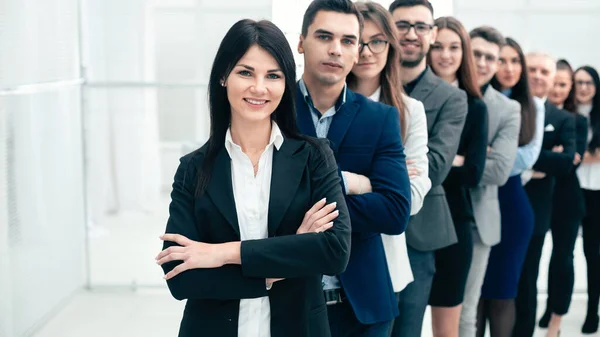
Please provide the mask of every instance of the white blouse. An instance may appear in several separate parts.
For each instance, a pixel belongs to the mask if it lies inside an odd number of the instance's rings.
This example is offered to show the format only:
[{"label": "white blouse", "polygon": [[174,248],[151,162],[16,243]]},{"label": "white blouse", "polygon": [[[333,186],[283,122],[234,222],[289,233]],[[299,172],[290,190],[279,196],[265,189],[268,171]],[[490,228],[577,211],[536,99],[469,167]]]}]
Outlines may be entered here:
[{"label": "white blouse", "polygon": [[[421,175],[410,180],[411,188],[411,215],[417,214],[422,207],[424,198],[431,188],[431,182],[428,176],[428,160],[427,156],[428,150],[427,144],[428,140],[427,122],[423,104],[419,101],[403,94],[402,98],[406,108],[406,135],[404,145],[404,149],[407,161],[411,159],[417,161],[414,165],[422,170]],[[404,233],[399,235],[391,235],[381,234],[384,246],[389,271],[394,291],[399,292],[414,280],[407,249],[406,241]],[[375,101],[380,101],[380,87],[369,98]]]},{"label": "white blouse", "polygon": [[[595,163],[582,163],[577,171],[577,175],[580,182],[581,187],[584,189],[597,191],[600,190],[600,161]],[[590,114],[592,107],[591,105],[579,105],[578,108],[578,113],[588,118],[589,129],[588,134],[588,144],[591,140],[592,136],[592,127],[589,121]]]},{"label": "white blouse", "polygon": [[[232,185],[240,232],[241,240],[252,240],[268,238],[268,215],[272,169],[273,152],[281,147],[284,140],[282,133],[275,122],[273,121],[270,140],[264,151],[261,155],[258,164],[258,170],[255,177],[252,162],[239,145],[234,143],[229,128],[226,134],[225,147],[231,159]],[[271,316],[269,296],[257,298],[240,300],[238,322],[238,337],[271,337],[270,328]]]}]

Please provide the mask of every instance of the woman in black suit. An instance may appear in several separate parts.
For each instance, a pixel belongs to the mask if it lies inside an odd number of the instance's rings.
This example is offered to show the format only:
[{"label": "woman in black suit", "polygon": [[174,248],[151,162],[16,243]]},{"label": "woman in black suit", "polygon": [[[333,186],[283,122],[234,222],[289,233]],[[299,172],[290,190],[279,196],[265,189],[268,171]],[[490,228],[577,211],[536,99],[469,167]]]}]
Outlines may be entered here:
[{"label": "woman in black suit", "polygon": [[428,63],[436,74],[449,83],[462,89],[468,94],[468,111],[455,158],[451,169],[443,184],[458,240],[457,244],[435,251],[436,272],[433,281],[429,301],[432,308],[432,321],[434,336],[458,336],[460,316],[473,251],[472,229],[476,224],[471,200],[470,189],[478,185],[484,172],[488,141],[488,110],[476,81],[476,71],[468,33],[461,23],[454,17],[442,17],[435,20],[435,24],[438,28],[438,35],[428,55]]},{"label": "woman in black suit", "polygon": [[[582,160],[587,145],[588,127],[587,118],[577,113],[575,104],[573,74],[572,68],[566,60],[558,60],[554,86],[548,98],[550,102],[558,107],[574,114],[576,121],[577,152],[575,156],[575,168],[571,174],[556,179],[553,201],[554,206],[552,216],[551,227],[553,247],[548,276],[548,294],[546,310],[538,325],[543,328],[549,327],[548,336],[556,336],[559,331],[562,317],[568,312],[574,287],[574,272],[573,255],[576,239],[579,232],[579,226],[585,214],[585,201],[576,172],[576,168]],[[560,147],[554,151],[563,151]]]},{"label": "woman in black suit", "polygon": [[269,337],[299,336],[306,337],[330,336],[321,281],[323,274],[336,275],[345,269],[350,253],[350,222],[333,153],[326,143],[301,136],[297,130],[294,104],[296,75],[293,54],[283,33],[269,21],[241,20],[231,28],[220,45],[210,74],[209,95],[211,126],[210,138],[203,147],[183,157],[175,175],[166,232],[161,238],[164,242],[163,250],[156,258],[163,269],[171,293],[177,300],[188,299],[178,336]]}]

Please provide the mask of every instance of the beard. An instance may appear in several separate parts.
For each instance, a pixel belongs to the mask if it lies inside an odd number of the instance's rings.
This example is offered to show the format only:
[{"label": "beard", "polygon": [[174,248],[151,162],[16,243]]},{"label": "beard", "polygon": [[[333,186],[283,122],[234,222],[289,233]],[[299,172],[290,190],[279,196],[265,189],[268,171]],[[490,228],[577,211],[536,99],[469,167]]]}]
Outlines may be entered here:
[{"label": "beard", "polygon": [[401,64],[403,67],[410,68],[414,68],[418,66],[422,61],[425,57],[426,54],[422,51],[417,54],[415,59],[414,60],[410,60],[402,58],[401,60]]}]

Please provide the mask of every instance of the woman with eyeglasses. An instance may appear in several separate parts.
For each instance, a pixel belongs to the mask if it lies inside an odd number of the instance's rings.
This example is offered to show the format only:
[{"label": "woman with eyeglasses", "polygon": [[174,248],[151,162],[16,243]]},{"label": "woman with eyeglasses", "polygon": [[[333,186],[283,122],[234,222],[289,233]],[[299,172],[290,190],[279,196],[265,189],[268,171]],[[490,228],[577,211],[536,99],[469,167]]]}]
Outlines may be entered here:
[{"label": "woman with eyeglasses", "polygon": [[585,66],[578,69],[575,73],[575,95],[577,112],[588,118],[589,127],[587,148],[584,154],[581,165],[577,171],[578,176],[584,195],[587,211],[582,223],[584,252],[587,264],[588,302],[586,319],[582,328],[583,333],[595,333],[598,329],[599,320],[598,311],[600,296],[600,94],[597,90],[600,86],[600,78],[598,72],[590,66]]},{"label": "woman with eyeglasses", "polygon": [[[548,278],[548,293],[546,310],[539,323],[540,328],[548,328],[547,336],[557,336],[560,329],[562,317],[568,312],[573,292],[574,276],[573,253],[581,221],[585,213],[585,201],[576,172],[574,169],[569,175],[556,177],[553,198],[553,208],[551,220],[552,246],[552,254],[549,267]],[[587,146],[588,128],[587,118],[576,112],[574,89],[574,72],[567,60],[559,60],[553,86],[548,98],[552,104],[573,114],[576,122],[576,138],[577,150],[574,161],[575,167],[579,164]]]},{"label": "woman with eyeglasses", "polygon": [[434,73],[449,83],[465,91],[468,98],[468,112],[456,155],[451,169],[443,184],[454,224],[458,242],[435,252],[435,260],[436,272],[433,280],[429,303],[432,307],[432,324],[434,336],[458,336],[460,317],[468,273],[471,263],[473,243],[472,238],[472,229],[475,225],[475,218],[469,189],[478,185],[484,172],[488,140],[488,112],[476,79],[476,71],[468,33],[461,23],[454,17],[442,17],[435,20],[435,24],[438,28],[438,34],[435,42],[431,47],[427,60]]},{"label": "woman with eyeglasses", "polygon": [[[422,103],[405,95],[400,76],[400,55],[397,34],[395,30],[392,17],[385,8],[374,2],[359,2],[355,4],[364,17],[364,27],[361,38],[360,59],[346,79],[350,89],[374,100],[396,107],[400,113],[401,129],[411,186],[411,196],[412,202],[411,215],[418,213],[422,206],[424,197],[431,187],[431,182],[428,177],[427,140],[427,125],[425,113]],[[387,235],[382,235],[389,270],[394,290],[397,294],[414,280],[408,256],[406,243],[404,234],[391,236]],[[364,193],[370,192],[363,189]]]},{"label": "woman with eyeglasses", "polygon": [[534,213],[528,197],[523,186],[522,174],[533,167],[541,151],[544,132],[544,109],[542,100],[536,102],[530,92],[526,70],[527,68],[524,54],[520,46],[514,39],[506,38],[506,44],[501,50],[498,70],[491,82],[492,86],[521,105],[521,123],[516,157],[508,181],[498,189],[498,195],[501,218],[501,242],[491,248],[480,299],[477,323],[477,337],[484,337],[487,320],[490,322],[490,333],[492,337],[511,337],[516,317],[515,301],[522,268],[534,227]]}]

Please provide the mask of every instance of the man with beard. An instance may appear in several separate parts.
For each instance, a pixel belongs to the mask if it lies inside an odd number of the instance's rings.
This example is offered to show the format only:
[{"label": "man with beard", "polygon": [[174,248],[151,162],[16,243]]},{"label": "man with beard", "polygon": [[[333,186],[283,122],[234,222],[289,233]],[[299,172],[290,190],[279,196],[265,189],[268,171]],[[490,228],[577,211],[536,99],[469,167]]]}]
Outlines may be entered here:
[{"label": "man with beard", "polygon": [[417,337],[421,336],[422,321],[429,297],[435,269],[434,251],[458,242],[442,184],[449,172],[459,144],[460,137],[468,109],[466,93],[437,77],[427,65],[425,57],[437,35],[437,29],[433,24],[433,8],[429,0],[396,0],[391,4],[389,9],[394,19],[400,39],[402,65],[402,80],[407,94],[423,103],[426,111],[429,138],[428,143],[429,177],[433,186],[424,200],[423,207],[420,212],[412,217],[406,231],[409,257],[415,280],[399,294],[399,306],[400,316],[395,320],[392,336]]}]

